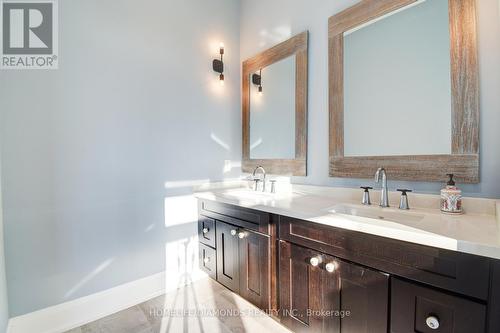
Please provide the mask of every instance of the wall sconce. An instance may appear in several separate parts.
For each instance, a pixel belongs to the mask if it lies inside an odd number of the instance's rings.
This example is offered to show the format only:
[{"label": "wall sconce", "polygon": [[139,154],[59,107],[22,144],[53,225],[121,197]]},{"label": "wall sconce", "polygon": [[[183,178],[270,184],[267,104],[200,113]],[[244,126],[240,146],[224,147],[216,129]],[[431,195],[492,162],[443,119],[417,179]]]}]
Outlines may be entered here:
[{"label": "wall sconce", "polygon": [[224,46],[222,42],[220,45],[219,51],[220,55],[220,60],[218,59],[214,59],[213,62],[213,70],[221,75],[219,75],[219,80],[221,85],[224,85],[224,73],[223,75],[224,69],[223,57],[224,53]]},{"label": "wall sconce", "polygon": [[262,81],[262,69],[260,69],[259,72],[259,74],[253,74],[252,77],[252,83],[257,86],[258,86],[258,91],[259,95],[261,95],[263,94]]}]

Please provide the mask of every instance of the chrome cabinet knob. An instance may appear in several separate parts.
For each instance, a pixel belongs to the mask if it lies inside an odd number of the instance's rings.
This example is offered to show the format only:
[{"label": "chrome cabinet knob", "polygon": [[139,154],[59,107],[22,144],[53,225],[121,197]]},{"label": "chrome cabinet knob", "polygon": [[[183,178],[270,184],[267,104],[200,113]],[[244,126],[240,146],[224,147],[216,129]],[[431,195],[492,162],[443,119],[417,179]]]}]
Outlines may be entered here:
[{"label": "chrome cabinet knob", "polygon": [[429,316],[428,318],[427,316],[426,322],[427,326],[433,330],[437,330],[440,326],[440,323],[438,318],[434,316]]},{"label": "chrome cabinet knob", "polygon": [[204,263],[207,264],[210,262],[210,258],[209,257],[205,257],[203,260]]},{"label": "chrome cabinet knob", "polygon": [[245,237],[245,233],[243,232],[239,232],[238,235],[239,238],[242,239]]},{"label": "chrome cabinet knob", "polygon": [[233,236],[237,235],[237,231],[234,229],[230,231],[231,235]]},{"label": "chrome cabinet knob", "polygon": [[313,267],[317,267],[319,265],[320,261],[318,257],[314,257],[310,259],[310,263]]},{"label": "chrome cabinet knob", "polygon": [[207,228],[203,228],[202,230],[203,234],[207,234],[209,231],[209,229]]},{"label": "chrome cabinet knob", "polygon": [[334,262],[330,262],[332,263],[329,263],[325,265],[325,269],[330,273],[333,273],[336,269],[337,268],[335,263]]}]

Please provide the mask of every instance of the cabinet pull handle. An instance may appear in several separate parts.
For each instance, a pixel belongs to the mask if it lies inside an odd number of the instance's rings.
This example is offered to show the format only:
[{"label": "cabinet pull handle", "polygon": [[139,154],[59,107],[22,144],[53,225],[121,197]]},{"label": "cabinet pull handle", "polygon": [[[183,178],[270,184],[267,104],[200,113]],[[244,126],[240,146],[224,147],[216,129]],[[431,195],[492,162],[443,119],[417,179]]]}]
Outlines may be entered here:
[{"label": "cabinet pull handle", "polygon": [[203,260],[204,263],[207,264],[210,262],[210,258],[209,257],[205,257]]},{"label": "cabinet pull handle", "polygon": [[428,317],[427,316],[426,323],[429,328],[433,330],[437,330],[440,326],[440,324],[439,320],[436,316],[432,316],[432,315]]},{"label": "cabinet pull handle", "polygon": [[230,231],[231,235],[234,236],[237,234],[237,231],[234,229]]},{"label": "cabinet pull handle", "polygon": [[320,261],[318,257],[315,257],[311,258],[309,262],[310,262],[310,263],[313,267],[317,267],[319,265]]},{"label": "cabinet pull handle", "polygon": [[209,230],[208,228],[203,228],[202,232],[204,233],[202,234],[206,234],[210,231]]},{"label": "cabinet pull handle", "polygon": [[337,266],[336,263],[332,262],[330,263],[329,263],[325,265],[325,269],[330,273],[332,273],[336,270]]},{"label": "cabinet pull handle", "polygon": [[243,232],[239,232],[238,235],[239,238],[242,239],[245,237],[245,233]]}]

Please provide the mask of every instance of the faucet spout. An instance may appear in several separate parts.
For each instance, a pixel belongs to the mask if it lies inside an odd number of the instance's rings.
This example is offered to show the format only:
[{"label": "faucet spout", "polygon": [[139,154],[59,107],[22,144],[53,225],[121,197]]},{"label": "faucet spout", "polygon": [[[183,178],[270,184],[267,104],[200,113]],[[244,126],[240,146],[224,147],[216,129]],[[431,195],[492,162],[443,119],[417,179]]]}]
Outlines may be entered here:
[{"label": "faucet spout", "polygon": [[381,190],[380,207],[389,207],[388,191],[387,182],[387,176],[386,172],[384,168],[378,168],[375,175],[375,182],[377,183],[381,182]]},{"label": "faucet spout", "polygon": [[[256,172],[260,170],[263,176],[262,177],[262,178],[258,181],[262,183],[262,192],[265,192],[266,186],[266,173],[265,169],[261,166],[257,166],[254,170],[253,172],[253,176],[255,180]],[[258,189],[258,182],[256,182],[255,187],[255,191],[259,190]]]}]

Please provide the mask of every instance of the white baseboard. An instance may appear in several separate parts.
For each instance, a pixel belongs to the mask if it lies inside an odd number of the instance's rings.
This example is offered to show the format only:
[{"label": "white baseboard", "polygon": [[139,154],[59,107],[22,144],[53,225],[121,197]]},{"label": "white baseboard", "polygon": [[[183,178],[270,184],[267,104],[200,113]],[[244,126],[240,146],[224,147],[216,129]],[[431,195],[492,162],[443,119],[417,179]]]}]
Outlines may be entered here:
[{"label": "white baseboard", "polygon": [[175,284],[166,283],[166,274],[163,272],[134,281],[97,293],[20,316],[11,318],[8,325],[7,333],[62,333],[141,303],[170,291],[175,290],[179,286]]}]

